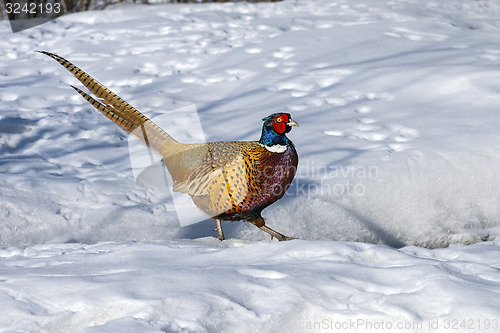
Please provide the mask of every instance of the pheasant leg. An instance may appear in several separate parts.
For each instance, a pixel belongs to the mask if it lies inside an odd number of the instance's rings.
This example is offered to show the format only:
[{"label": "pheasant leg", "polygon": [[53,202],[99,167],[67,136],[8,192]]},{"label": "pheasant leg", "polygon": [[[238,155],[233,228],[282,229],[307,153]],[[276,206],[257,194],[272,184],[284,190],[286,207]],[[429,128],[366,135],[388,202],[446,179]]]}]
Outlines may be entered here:
[{"label": "pheasant leg", "polygon": [[285,241],[294,239],[295,238],[285,236],[282,234],[270,228],[265,225],[265,221],[263,217],[260,216],[250,221],[253,224],[262,230],[266,232],[272,236],[272,237],[276,237],[279,241]]},{"label": "pheasant leg", "polygon": [[222,228],[221,224],[221,220],[217,219],[215,219],[216,225],[216,229],[218,232],[218,236],[217,238],[221,241],[223,241],[225,239]]}]

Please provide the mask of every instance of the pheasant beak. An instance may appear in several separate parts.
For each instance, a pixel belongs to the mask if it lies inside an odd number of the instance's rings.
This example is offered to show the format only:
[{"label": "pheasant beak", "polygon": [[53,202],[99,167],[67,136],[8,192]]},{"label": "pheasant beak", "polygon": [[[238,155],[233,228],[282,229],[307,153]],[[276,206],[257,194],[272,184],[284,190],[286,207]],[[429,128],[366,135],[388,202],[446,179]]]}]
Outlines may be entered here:
[{"label": "pheasant beak", "polygon": [[286,124],[289,126],[295,126],[299,127],[299,124],[294,120],[290,118],[288,123]]}]

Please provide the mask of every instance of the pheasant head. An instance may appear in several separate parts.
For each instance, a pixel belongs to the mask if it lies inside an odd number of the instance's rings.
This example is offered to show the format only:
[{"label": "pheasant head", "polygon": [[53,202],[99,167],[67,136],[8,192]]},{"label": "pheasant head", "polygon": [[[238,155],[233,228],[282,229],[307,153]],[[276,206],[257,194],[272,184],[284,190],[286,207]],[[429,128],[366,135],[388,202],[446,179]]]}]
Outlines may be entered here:
[{"label": "pheasant head", "polygon": [[296,121],[292,119],[289,113],[274,113],[262,119],[264,122],[261,137],[258,143],[263,146],[270,151],[275,152],[283,152],[291,145],[291,141],[286,137],[286,133],[290,132],[292,126],[300,126]]}]

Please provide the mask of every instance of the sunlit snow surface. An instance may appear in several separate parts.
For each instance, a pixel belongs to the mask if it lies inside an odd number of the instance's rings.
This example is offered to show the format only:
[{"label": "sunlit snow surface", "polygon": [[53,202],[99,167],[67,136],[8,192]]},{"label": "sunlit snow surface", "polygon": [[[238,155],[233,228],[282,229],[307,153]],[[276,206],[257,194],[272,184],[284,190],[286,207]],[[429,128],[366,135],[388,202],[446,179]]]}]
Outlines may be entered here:
[{"label": "sunlit snow surface", "polygon": [[[500,327],[499,281],[500,225],[500,131],[500,3],[496,1],[451,0],[443,1],[289,1],[268,4],[120,5],[104,11],[73,14],[24,32],[12,34],[8,22],[0,22],[0,244],[0,325],[5,332],[116,332],[128,329],[134,332],[303,331],[364,328],[389,322],[414,332],[453,329],[493,329]],[[184,228],[179,225],[168,190],[142,188],[135,183],[130,164],[127,135],[91,107],[68,84],[81,85],[63,67],[35,50],[46,50],[68,58],[150,117],[168,116],[168,111],[195,104],[207,140],[254,140],[259,138],[262,118],[277,111],[289,112],[301,125],[289,134],[300,155],[300,169],[286,197],[264,211],[268,226],[301,240],[286,243],[270,242],[268,235],[246,223],[224,223],[227,242],[216,242],[211,220]]]}]

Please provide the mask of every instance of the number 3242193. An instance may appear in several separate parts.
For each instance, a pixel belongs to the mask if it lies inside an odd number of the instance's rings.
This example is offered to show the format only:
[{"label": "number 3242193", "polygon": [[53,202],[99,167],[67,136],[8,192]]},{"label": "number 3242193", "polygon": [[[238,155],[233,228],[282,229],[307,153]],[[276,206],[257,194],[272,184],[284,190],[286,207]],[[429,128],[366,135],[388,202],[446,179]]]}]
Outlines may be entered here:
[{"label": "number 3242193", "polygon": [[25,3],[24,5],[20,3],[6,3],[6,13],[9,14],[41,14],[45,13],[48,14],[59,14],[61,11],[61,3],[42,3],[38,4],[34,3]]},{"label": "number 3242193", "polygon": [[480,320],[470,319],[459,320],[453,319],[445,319],[444,322],[444,329],[449,330],[457,330],[461,329],[466,330],[474,330],[481,329],[490,330],[488,329],[496,330],[500,328],[499,319],[484,319]]}]

